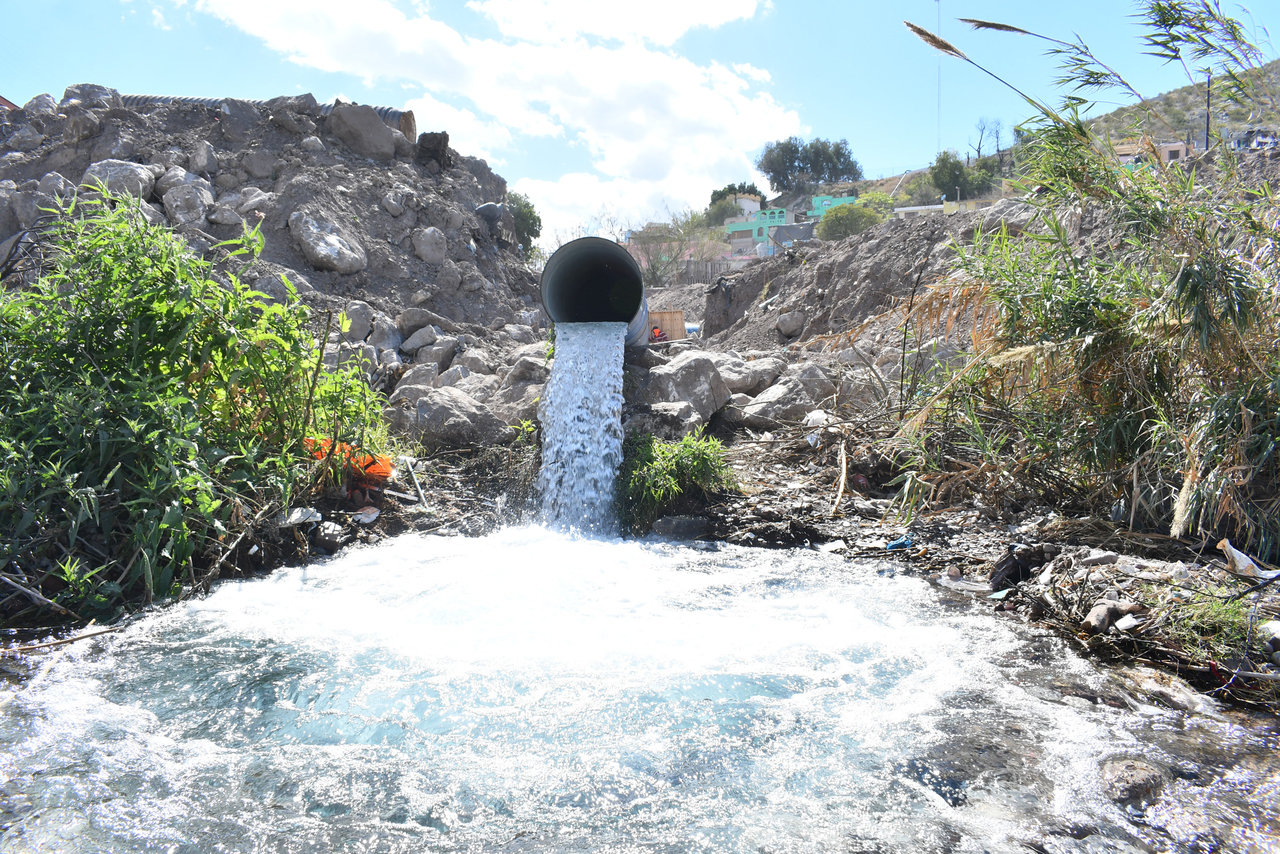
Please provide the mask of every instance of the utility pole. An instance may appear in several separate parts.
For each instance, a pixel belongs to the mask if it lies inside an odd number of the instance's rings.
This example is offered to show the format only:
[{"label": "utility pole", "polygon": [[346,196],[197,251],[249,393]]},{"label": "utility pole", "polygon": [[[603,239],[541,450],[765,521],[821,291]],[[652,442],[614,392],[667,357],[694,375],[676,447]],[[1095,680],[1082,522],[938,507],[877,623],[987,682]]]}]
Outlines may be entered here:
[{"label": "utility pole", "polygon": [[[941,94],[942,72],[942,55],[939,51],[937,59],[938,64],[937,71],[937,153],[941,153],[941,115],[942,101]],[[941,31],[941,0],[935,0],[937,11],[937,21],[936,34],[938,38],[942,38]]]},{"label": "utility pole", "polygon": [[1211,80],[1212,76],[1211,69],[1206,69],[1206,111],[1205,134],[1205,151],[1208,151],[1210,144],[1211,90]]}]

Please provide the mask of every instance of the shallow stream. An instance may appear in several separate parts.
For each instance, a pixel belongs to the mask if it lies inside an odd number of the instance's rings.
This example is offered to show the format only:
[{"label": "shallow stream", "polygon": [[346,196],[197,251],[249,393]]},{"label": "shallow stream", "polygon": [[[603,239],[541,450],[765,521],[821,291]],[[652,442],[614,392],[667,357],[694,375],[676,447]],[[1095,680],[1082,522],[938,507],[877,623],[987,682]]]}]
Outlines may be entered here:
[{"label": "shallow stream", "polygon": [[[853,563],[823,553],[579,539],[529,526],[478,539],[409,536],[253,581],[223,583],[207,599],[175,605],[123,631],[54,652],[0,692],[0,851],[316,852],[526,851],[533,852],[942,852],[1275,850],[1279,793],[1272,740],[1223,716],[1193,715],[1142,705],[1100,669],[1068,652],[1061,642],[990,614],[878,562]],[[1163,797],[1145,810],[1114,805],[1099,771],[1103,762],[1140,757],[1170,772]]]}]

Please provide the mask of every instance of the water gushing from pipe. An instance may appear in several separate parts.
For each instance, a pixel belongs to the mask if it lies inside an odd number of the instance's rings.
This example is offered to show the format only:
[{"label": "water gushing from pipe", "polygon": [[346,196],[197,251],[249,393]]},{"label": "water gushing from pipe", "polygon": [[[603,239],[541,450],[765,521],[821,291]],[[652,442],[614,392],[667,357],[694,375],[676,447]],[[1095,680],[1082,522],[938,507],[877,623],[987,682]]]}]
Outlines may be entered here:
[{"label": "water gushing from pipe", "polygon": [[620,322],[562,323],[556,326],[555,360],[539,411],[543,434],[542,465],[538,480],[544,521],[551,526],[600,533],[614,533],[617,525],[613,506],[615,476],[622,457],[622,434],[621,423],[623,346],[628,324]]}]

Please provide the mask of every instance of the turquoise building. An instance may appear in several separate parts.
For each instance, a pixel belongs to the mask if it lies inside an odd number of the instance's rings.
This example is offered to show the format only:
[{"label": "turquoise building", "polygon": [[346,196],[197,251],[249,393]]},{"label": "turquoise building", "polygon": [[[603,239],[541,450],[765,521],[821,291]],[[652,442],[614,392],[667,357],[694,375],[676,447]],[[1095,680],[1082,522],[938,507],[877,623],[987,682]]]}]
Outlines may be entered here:
[{"label": "turquoise building", "polygon": [[856,204],[858,200],[856,196],[842,197],[836,197],[826,195],[812,197],[812,209],[806,212],[807,216],[812,219],[821,219],[826,212],[835,207],[848,204]]}]

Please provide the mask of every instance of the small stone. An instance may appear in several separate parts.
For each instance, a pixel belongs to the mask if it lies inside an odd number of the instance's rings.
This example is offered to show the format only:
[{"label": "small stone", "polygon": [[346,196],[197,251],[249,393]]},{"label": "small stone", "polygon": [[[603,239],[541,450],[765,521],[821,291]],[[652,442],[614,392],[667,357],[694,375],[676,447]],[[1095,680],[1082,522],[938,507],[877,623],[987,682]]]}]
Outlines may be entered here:
[{"label": "small stone", "polygon": [[43,93],[30,99],[23,107],[23,111],[29,115],[56,115],[58,110],[57,102],[51,94]]},{"label": "small stone", "polygon": [[267,150],[259,149],[245,155],[241,160],[241,165],[249,175],[256,179],[270,178],[276,170],[277,158],[275,154]]},{"label": "small stone", "polygon": [[46,138],[34,128],[26,125],[10,136],[6,142],[6,147],[13,151],[28,152],[38,148]]},{"label": "small stone", "polygon": [[305,138],[299,143],[299,147],[304,151],[316,153],[325,151],[325,147],[322,141],[316,136],[310,136]]},{"label": "small stone", "polygon": [[366,252],[355,239],[348,240],[336,225],[309,213],[296,210],[288,219],[291,234],[299,243],[308,262],[317,269],[335,271],[341,274],[350,274],[366,269],[368,262]]},{"label": "small stone", "polygon": [[218,164],[215,150],[210,142],[201,140],[194,144],[188,158],[188,169],[194,173],[204,175],[214,175],[218,170]]},{"label": "small stone", "polygon": [[785,313],[780,315],[776,323],[777,330],[784,336],[789,338],[798,335],[803,328],[806,321],[805,313],[798,310]]},{"label": "small stone", "polygon": [[435,344],[437,336],[434,330],[429,326],[425,326],[411,334],[408,338],[403,341],[400,349],[407,353],[412,353],[422,348]]},{"label": "small stone", "polygon": [[1166,783],[1166,777],[1163,771],[1146,762],[1133,759],[1109,760],[1103,767],[1103,777],[1107,784],[1109,793],[1114,801],[1124,804],[1145,805],[1155,800]]},{"label": "small stone", "polygon": [[448,250],[446,237],[440,229],[433,226],[425,229],[416,230],[411,236],[415,254],[428,265],[440,265],[446,260]]},{"label": "small stone", "polygon": [[341,336],[344,340],[352,342],[361,342],[368,338],[373,327],[373,308],[367,303],[356,299],[347,303],[343,312],[349,324],[346,329],[341,331]]},{"label": "small stone", "polygon": [[206,212],[213,200],[209,191],[195,185],[181,184],[169,190],[163,197],[164,209],[171,223],[176,227],[193,224],[199,227],[204,223]]}]

